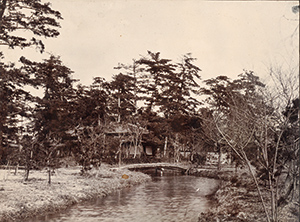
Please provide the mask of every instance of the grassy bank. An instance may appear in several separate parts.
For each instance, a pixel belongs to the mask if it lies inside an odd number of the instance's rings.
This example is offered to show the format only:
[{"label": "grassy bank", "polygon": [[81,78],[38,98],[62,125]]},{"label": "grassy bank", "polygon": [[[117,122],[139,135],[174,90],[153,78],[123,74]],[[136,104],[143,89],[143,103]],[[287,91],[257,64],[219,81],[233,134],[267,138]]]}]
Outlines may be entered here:
[{"label": "grassy bank", "polygon": [[[194,173],[194,175],[219,179],[221,180],[221,182],[218,190],[212,195],[210,197],[214,203],[212,208],[206,213],[202,213],[199,217],[199,222],[223,221],[234,222],[259,221],[257,222],[267,221],[264,212],[263,207],[258,195],[257,190],[250,176],[245,170],[241,170],[236,173],[233,171],[223,170],[220,172],[214,168],[210,170],[202,170]],[[280,208],[278,217],[279,221],[286,222],[299,222],[299,208],[298,201],[299,193],[295,194],[295,199],[285,206]],[[265,187],[261,187],[263,197],[266,202],[270,201],[270,193]]]},{"label": "grassy bank", "polygon": [[225,181],[229,181],[235,175],[234,170],[236,169],[232,168],[222,168],[221,170],[217,170],[216,166],[215,168],[200,168],[192,171],[190,174],[195,176],[211,178],[215,179],[219,179]]},{"label": "grassy bank", "polygon": [[51,185],[48,184],[46,171],[32,171],[28,181],[24,181],[24,172],[20,171],[14,176],[14,171],[0,170],[0,221],[21,221],[34,216],[62,210],[72,205],[81,201],[88,200],[95,197],[104,196],[118,189],[142,183],[150,179],[147,175],[137,172],[133,172],[126,170],[116,170],[112,171],[108,166],[101,166],[100,170],[91,170],[88,174],[82,175],[79,167],[65,168],[57,169],[52,177],[52,181]]}]

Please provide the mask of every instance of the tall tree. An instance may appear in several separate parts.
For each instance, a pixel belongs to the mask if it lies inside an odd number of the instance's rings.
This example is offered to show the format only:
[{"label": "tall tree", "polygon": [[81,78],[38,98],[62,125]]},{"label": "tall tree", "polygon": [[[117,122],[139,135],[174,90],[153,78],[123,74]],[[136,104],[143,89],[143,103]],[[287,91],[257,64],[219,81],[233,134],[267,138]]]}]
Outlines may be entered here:
[{"label": "tall tree", "polygon": [[255,183],[265,211],[265,212],[269,222],[269,215],[267,211],[265,200],[261,194],[261,190],[258,184],[257,178],[248,155],[247,148],[252,141],[253,143],[253,137],[256,127],[256,123],[258,120],[255,116],[261,116],[259,104],[263,104],[257,98],[261,98],[257,93],[255,89],[259,86],[263,86],[251,72],[247,72],[240,75],[239,79],[233,81],[224,76],[220,76],[214,79],[207,80],[205,81],[209,88],[201,90],[209,96],[207,100],[214,107],[213,123],[216,127],[218,133],[221,138],[246,165]]},{"label": "tall tree", "polygon": [[[298,151],[295,142],[298,138],[294,137],[287,144],[284,140],[283,136],[288,128],[290,119],[295,111],[291,112],[291,108],[286,105],[285,117],[282,113],[283,109],[274,104],[283,104],[290,101],[283,98],[289,98],[293,94],[286,95],[287,91],[293,92],[293,90],[281,81],[282,90],[278,91],[272,96],[265,88],[256,75],[252,72],[245,72],[239,76],[239,78],[233,81],[225,77],[218,77],[205,82],[209,85],[209,89],[203,90],[209,97],[210,104],[214,107],[213,122],[220,136],[225,144],[230,147],[233,151],[247,167],[254,181],[268,221],[277,221],[278,209],[278,205],[281,198],[286,199],[281,193],[279,189],[281,185],[278,180],[283,177],[282,170],[287,167],[287,163],[296,163],[297,161],[286,161],[291,157],[296,160],[295,155]],[[260,171],[265,173],[268,183],[268,190],[270,193],[270,201],[265,200],[261,192],[264,187],[259,186]],[[271,213],[267,210],[271,207]],[[277,101],[280,97],[280,103]],[[293,140],[293,146],[290,145]],[[293,168],[294,173],[296,168]]]},{"label": "tall tree", "polygon": [[101,121],[104,121],[108,114],[108,102],[110,99],[110,94],[109,83],[103,78],[99,77],[95,77],[93,83],[88,87],[80,85],[77,86],[76,94],[72,102],[72,106],[74,106],[74,112],[72,115],[74,120],[75,126],[79,125],[84,126],[91,126],[100,125]]},{"label": "tall tree", "polygon": [[6,65],[0,61],[0,160],[2,164],[6,164],[8,159],[7,160],[7,155],[13,152],[13,147],[18,146],[19,137],[19,133],[21,129],[20,121],[22,121],[22,117],[27,118],[30,114],[29,115],[30,106],[27,104],[32,100],[32,96],[27,92],[23,89],[24,85],[30,83],[30,75],[22,72],[18,69],[12,64]]},{"label": "tall tree", "polygon": [[117,117],[117,122],[121,122],[121,119],[127,118],[131,116],[133,114],[135,114],[136,109],[135,100],[136,96],[135,95],[135,78],[129,75],[128,75],[120,73],[117,75],[113,76],[113,80],[110,83],[110,88],[112,93],[112,97],[111,106],[113,113],[115,113]]},{"label": "tall tree", "polygon": [[172,128],[170,124],[178,119],[179,116],[186,115],[194,115],[199,104],[200,104],[195,97],[199,89],[199,85],[196,80],[200,78],[199,72],[202,70],[192,63],[196,60],[189,54],[184,55],[180,63],[174,64],[171,60],[160,58],[160,53],[153,53],[148,50],[148,57],[144,57],[137,61],[140,64],[144,67],[144,75],[140,85],[142,94],[144,93],[146,104],[150,112],[155,111],[163,115],[170,126],[167,127],[168,131],[165,135],[165,142],[164,149],[167,150],[168,141],[173,141],[172,143],[177,145],[173,146],[174,150],[172,151],[178,161],[178,150],[182,145],[179,141],[179,133],[176,129]]},{"label": "tall tree", "polygon": [[143,99],[144,99],[148,109],[151,111],[159,107],[164,99],[161,94],[165,87],[168,83],[168,81],[172,75],[175,70],[175,65],[171,63],[171,59],[164,59],[160,58],[160,52],[155,53],[148,51],[148,57],[144,57],[137,61],[137,63],[145,66],[144,70],[145,70],[142,81],[140,86],[140,90],[143,95]]},{"label": "tall tree", "polygon": [[201,69],[192,63],[196,60],[190,54],[184,55],[181,62],[176,64],[172,63],[172,61],[168,59],[160,59],[160,53],[156,53],[148,52],[150,58],[144,57],[136,62],[145,66],[144,71],[147,75],[144,75],[144,84],[140,84],[141,91],[145,93],[145,98],[148,103],[148,107],[154,106],[159,112],[163,113],[166,118],[168,118],[173,115],[182,114],[195,113],[198,105],[200,104],[195,97],[199,89],[199,85],[196,81],[200,79],[199,73]]},{"label": "tall tree", "polygon": [[130,99],[133,100],[135,108],[135,113],[137,112],[138,108],[138,101],[142,100],[141,99],[139,96],[140,92],[140,85],[142,81],[142,75],[144,70],[140,65],[134,58],[132,64],[124,65],[126,64],[119,63],[118,66],[114,67],[114,69],[120,70],[120,73],[118,73],[128,77],[129,82],[130,80],[131,90],[133,87],[133,98]]},{"label": "tall tree", "polygon": [[200,74],[201,69],[192,62],[197,60],[188,53],[182,57],[182,61],[176,64],[177,69],[176,70],[175,75],[169,75],[169,82],[170,86],[164,91],[164,95],[169,95],[170,99],[169,98],[170,104],[168,105],[171,109],[171,113],[176,113],[194,115],[200,103],[196,97],[198,94],[200,86],[197,81],[201,79]]},{"label": "tall tree", "polygon": [[108,102],[111,98],[109,84],[104,78],[99,77],[95,77],[93,83],[88,87],[80,85],[77,88],[75,97],[72,100],[71,104],[73,108],[72,118],[74,123],[72,129],[75,143],[73,146],[72,153],[77,161],[83,168],[83,172],[89,169],[93,166],[97,167],[100,166],[102,156],[106,150],[106,143],[105,130],[110,121],[109,118],[109,104]]},{"label": "tall tree", "polygon": [[22,69],[28,73],[33,73],[36,86],[44,89],[44,94],[42,98],[37,97],[36,102],[37,104],[35,110],[34,128],[37,141],[38,141],[35,152],[35,157],[39,159],[41,166],[46,165],[49,169],[49,183],[51,182],[50,173],[50,169],[56,166],[58,158],[64,151],[65,146],[64,142],[64,138],[68,136],[67,132],[70,128],[70,123],[72,127],[72,122],[69,116],[69,105],[70,99],[74,93],[73,86],[74,79],[71,78],[72,71],[67,67],[63,65],[60,59],[52,56],[48,59],[44,60],[44,62],[32,62],[22,57],[21,61],[23,65]]},{"label": "tall tree", "polygon": [[141,146],[142,138],[146,131],[144,127],[146,126],[147,120],[143,119],[138,112],[142,112],[138,106],[138,104],[142,99],[140,98],[141,90],[140,86],[142,81],[143,69],[140,65],[134,58],[132,64],[127,65],[123,64],[119,64],[115,69],[120,70],[119,74],[114,76],[113,80],[111,83],[111,88],[113,91],[112,96],[116,99],[112,100],[115,101],[115,110],[117,114],[117,121],[122,122],[123,126],[125,124],[127,128],[130,132],[127,139],[131,143],[130,147],[134,146],[134,153],[133,158],[137,157],[139,153],[142,153]]},{"label": "tall tree", "polygon": [[[0,0],[0,46],[5,47],[14,48],[18,47],[23,48],[35,45],[42,53],[46,49],[41,39],[37,39],[37,37],[45,37],[49,38],[58,36],[59,32],[57,30],[60,26],[58,22],[62,18],[59,12],[52,9],[49,3],[43,3],[39,0],[23,1],[25,0]],[[0,75],[1,112],[0,127],[0,153],[4,152],[8,145],[8,137],[11,143],[12,142],[20,141],[17,134],[16,122],[21,120],[20,116],[25,116],[25,114],[29,108],[28,103],[31,103],[32,96],[24,90],[24,86],[33,84],[30,74],[17,69],[12,63],[7,65],[2,62],[3,58],[3,52],[0,48],[0,70],[1,68]]]}]

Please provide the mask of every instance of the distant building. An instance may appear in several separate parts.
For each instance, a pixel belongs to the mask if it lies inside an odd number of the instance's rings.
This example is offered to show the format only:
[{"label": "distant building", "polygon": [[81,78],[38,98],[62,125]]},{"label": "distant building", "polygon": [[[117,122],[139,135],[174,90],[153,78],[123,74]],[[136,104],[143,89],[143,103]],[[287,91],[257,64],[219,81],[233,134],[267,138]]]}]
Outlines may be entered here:
[{"label": "distant building", "polygon": [[[219,153],[217,152],[208,152],[206,155],[206,164],[210,165],[214,165],[218,164],[219,158]],[[221,153],[221,164],[231,164],[231,158],[229,153]]]},{"label": "distant building", "polygon": [[[140,126],[138,126],[134,124],[124,124],[124,125],[117,123],[113,123],[115,124],[110,124],[110,127],[104,131],[106,136],[121,137],[123,142],[122,145],[122,153],[127,157],[133,156],[135,155],[139,156],[143,153],[147,154],[148,155],[153,155],[152,150],[149,150],[149,148],[144,146],[142,136],[149,133],[148,130]],[[136,148],[135,145],[136,139],[139,139],[138,145]]]}]

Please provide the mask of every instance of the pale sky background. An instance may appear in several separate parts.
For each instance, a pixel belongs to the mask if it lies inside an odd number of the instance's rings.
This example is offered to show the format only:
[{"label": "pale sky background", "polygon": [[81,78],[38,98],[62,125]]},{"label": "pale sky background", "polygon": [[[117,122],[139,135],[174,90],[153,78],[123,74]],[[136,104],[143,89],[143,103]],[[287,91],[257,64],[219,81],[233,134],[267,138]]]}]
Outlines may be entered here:
[{"label": "pale sky background", "polygon": [[[200,74],[203,80],[221,75],[226,75],[235,79],[244,69],[253,70],[262,78],[267,76],[268,67],[272,64],[296,67],[299,63],[299,13],[292,13],[292,6],[298,5],[299,1],[232,1],[170,0],[116,0],[50,0],[53,8],[61,12],[64,19],[61,23],[61,34],[58,38],[45,40],[46,51],[61,56],[63,63],[74,71],[73,77],[79,79],[82,84],[88,85],[92,83],[93,77],[101,76],[110,81],[113,74],[118,74],[118,71],[112,68],[120,63],[132,63],[132,59],[138,59],[142,55],[146,55],[148,50],[155,52],[161,52],[161,57],[179,61],[182,55],[190,53],[197,58],[196,64],[203,70]],[[13,60],[23,55],[36,60],[49,57],[46,53],[42,55],[32,49],[18,50],[5,50],[6,59]]]}]

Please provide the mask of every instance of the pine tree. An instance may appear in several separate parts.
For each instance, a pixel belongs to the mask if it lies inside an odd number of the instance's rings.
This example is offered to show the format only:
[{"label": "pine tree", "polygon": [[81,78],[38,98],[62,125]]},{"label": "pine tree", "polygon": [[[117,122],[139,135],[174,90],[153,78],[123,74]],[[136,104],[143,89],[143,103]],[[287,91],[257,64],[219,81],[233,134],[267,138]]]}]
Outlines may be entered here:
[{"label": "pine tree", "polygon": [[[8,47],[12,49],[19,47],[23,49],[32,46],[36,46],[42,53],[45,49],[45,46],[39,37],[45,37],[50,38],[59,36],[58,28],[60,27],[58,20],[62,19],[60,13],[52,9],[50,3],[43,3],[39,0],[0,0],[0,46],[4,48]],[[31,78],[31,73],[25,72],[16,67],[14,64],[6,64],[3,62],[4,56],[3,50],[0,49],[0,98],[0,110],[1,114],[0,123],[0,151],[2,164],[7,162],[6,155],[10,155],[13,150],[11,145],[21,142],[20,134],[21,130],[20,121],[24,117],[28,117],[31,103],[32,103],[32,96],[23,87],[29,85],[34,86],[35,84]],[[20,144],[17,145],[20,149]]]},{"label": "pine tree", "polygon": [[30,116],[30,108],[29,103],[33,99],[31,95],[22,88],[30,82],[30,75],[22,72],[18,69],[12,64],[6,65],[0,61],[0,158],[1,164],[7,164],[10,158],[11,162],[16,160],[12,157],[18,153],[16,153],[20,146],[19,141],[20,132],[22,128],[21,122],[23,118],[26,118]]},{"label": "pine tree", "polygon": [[53,56],[41,62],[33,62],[21,57],[23,65],[22,69],[29,73],[33,73],[36,87],[40,87],[44,89],[44,94],[42,98],[36,97],[36,103],[34,117],[34,124],[35,138],[37,142],[34,152],[34,157],[41,162],[37,163],[41,166],[47,166],[49,170],[49,183],[51,182],[50,169],[57,166],[59,158],[65,152],[66,146],[63,139],[69,136],[67,132],[72,128],[73,124],[70,114],[73,110],[69,109],[73,107],[69,105],[74,93],[73,84],[76,80],[71,78],[72,71],[67,67],[63,65],[60,59]]}]

